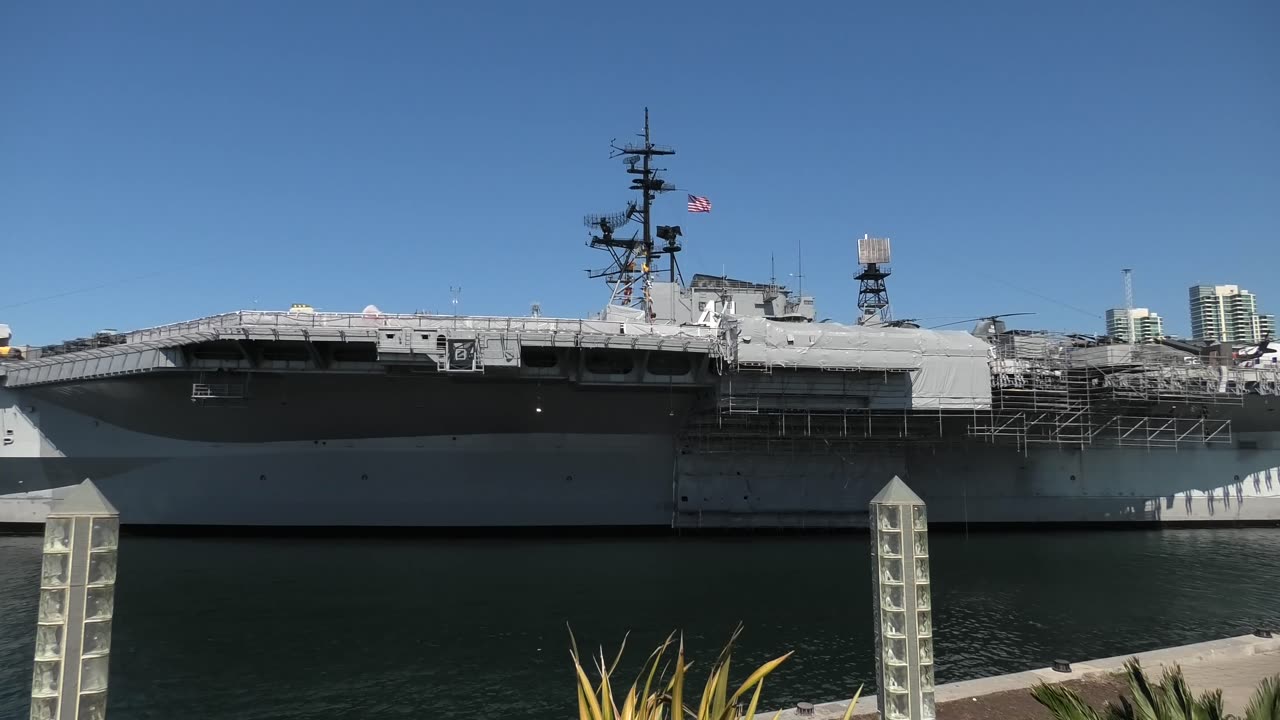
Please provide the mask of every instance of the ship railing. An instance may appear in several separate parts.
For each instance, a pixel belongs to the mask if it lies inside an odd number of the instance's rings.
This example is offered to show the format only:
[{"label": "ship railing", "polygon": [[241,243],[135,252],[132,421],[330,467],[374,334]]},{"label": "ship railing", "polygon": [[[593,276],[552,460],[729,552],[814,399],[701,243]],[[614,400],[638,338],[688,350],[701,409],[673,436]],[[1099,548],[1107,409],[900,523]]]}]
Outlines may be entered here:
[{"label": "ship railing", "polygon": [[1075,394],[1071,388],[1064,384],[1049,386],[1006,386],[993,388],[992,404],[995,409],[1018,411],[1049,411],[1066,412],[1087,407],[1087,402]]},{"label": "ship railing", "polygon": [[715,418],[696,421],[683,432],[684,441],[697,451],[726,453],[736,447],[756,447],[752,443],[816,442],[834,447],[833,443],[902,443],[946,441],[947,418],[968,420],[967,436],[1001,444],[1012,444],[1024,452],[1033,445],[1086,448],[1092,446],[1142,447],[1152,449],[1232,443],[1231,421],[1219,419],[1096,414],[1084,409],[1063,413],[1002,412],[997,410],[943,411],[849,409],[835,412],[818,413],[799,410],[737,413],[723,412]]},{"label": "ship railing", "polygon": [[976,412],[975,421],[968,429],[969,436],[984,438],[992,442],[1010,442],[1024,449],[1031,445],[1087,446],[1098,445],[1154,448],[1177,448],[1186,446],[1212,444],[1229,444],[1232,440],[1230,420],[1202,418],[1138,416],[1134,415],[1102,415],[1083,410],[1073,413],[1004,413],[994,410],[987,416]]},{"label": "ship railing", "polygon": [[722,412],[714,417],[694,420],[682,433],[682,439],[696,450],[707,452],[725,452],[737,447],[758,449],[761,442],[809,442],[827,446],[838,443],[859,444],[867,442],[897,444],[917,442],[937,442],[945,439],[947,418],[969,417],[967,412],[950,410],[900,410],[856,408],[819,412],[797,409],[731,413],[722,408]]},{"label": "ship railing", "polygon": [[239,313],[226,313],[198,319],[137,330],[125,334],[126,343],[136,343],[192,333],[210,331],[234,325]]},{"label": "ship railing", "polygon": [[1190,403],[1243,405],[1247,387],[1237,369],[1220,366],[1183,366],[1170,361],[1121,370],[1089,364],[1087,368],[1101,378],[1100,386],[1092,389],[1111,399],[1152,402],[1176,401]]},{"label": "ship railing", "polygon": [[760,414],[760,409],[759,397],[754,397],[744,398],[732,395],[728,395],[723,398],[721,402],[721,407],[722,411],[730,414]]},{"label": "ship railing", "polygon": [[720,332],[715,328],[661,324],[623,323],[615,321],[563,318],[482,316],[447,316],[422,314],[282,312],[278,311],[239,311],[135,331],[127,334],[127,342],[136,342],[190,333],[237,327],[377,329],[388,327],[410,327],[440,331],[537,332],[588,334],[669,335],[716,338]]},{"label": "ship railing", "polygon": [[1013,414],[999,413],[980,413],[975,417],[987,420],[990,424],[982,425],[976,422],[970,425],[969,434],[994,438],[998,436],[1007,435],[1022,437],[1026,436],[1027,419],[1024,413],[1018,412]]},{"label": "ship railing", "polygon": [[1136,447],[1167,447],[1172,448],[1190,444],[1228,444],[1232,442],[1231,421],[1222,419],[1131,416],[1116,416],[1098,428],[1094,435],[1097,440],[1108,440],[1119,446]]},{"label": "ship railing", "polygon": [[[1090,439],[1088,415],[1082,412],[1071,413],[1049,412],[1034,414],[1023,412],[1012,413],[993,411],[988,414],[975,414],[975,421],[968,429],[968,434],[972,437],[984,438],[992,442],[1011,441],[1021,449],[1033,444],[1052,444],[1062,446],[1084,446],[1089,444]],[[989,424],[981,424],[984,419]]]}]

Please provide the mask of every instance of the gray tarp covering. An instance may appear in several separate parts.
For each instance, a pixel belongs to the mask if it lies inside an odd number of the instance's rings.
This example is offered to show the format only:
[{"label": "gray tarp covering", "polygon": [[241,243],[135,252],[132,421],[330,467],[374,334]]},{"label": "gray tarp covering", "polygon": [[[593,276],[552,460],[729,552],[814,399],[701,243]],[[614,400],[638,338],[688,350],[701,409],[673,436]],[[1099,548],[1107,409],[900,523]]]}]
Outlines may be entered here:
[{"label": "gray tarp covering", "polygon": [[765,365],[774,368],[903,372],[911,374],[912,408],[985,408],[990,406],[991,387],[988,344],[972,335],[962,332],[942,332],[919,329],[851,326],[828,323],[789,323],[749,317],[728,318],[722,326],[729,348],[738,363]]},{"label": "gray tarp covering", "polygon": [[[912,408],[986,409],[991,407],[991,376],[989,362],[986,356],[986,343],[976,337],[968,336],[971,341],[982,348],[981,355],[968,356],[925,353],[920,369],[911,373]],[[950,335],[961,335],[965,333],[946,333]]]}]

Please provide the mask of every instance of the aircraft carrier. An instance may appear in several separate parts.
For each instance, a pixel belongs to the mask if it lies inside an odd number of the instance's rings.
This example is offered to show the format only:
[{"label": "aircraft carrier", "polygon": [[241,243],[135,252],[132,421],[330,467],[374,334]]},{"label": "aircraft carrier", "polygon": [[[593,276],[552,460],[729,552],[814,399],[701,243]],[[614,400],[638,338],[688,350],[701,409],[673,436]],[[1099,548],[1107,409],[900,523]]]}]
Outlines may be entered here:
[{"label": "aircraft carrier", "polygon": [[599,273],[611,297],[592,318],[438,316],[433,314],[327,313],[302,305],[280,312],[242,311],[0,355],[0,526],[41,523],[52,498],[90,476],[133,526],[516,528],[839,528],[865,526],[868,499],[896,473],[929,503],[932,522],[957,524],[1128,523],[1280,524],[1280,369],[1174,343],[1127,344],[1112,338],[1011,330],[1000,316],[977,320],[972,331],[930,330],[888,317],[889,242],[868,236],[858,241],[858,315],[847,324],[818,320],[814,298],[777,284],[698,274],[686,281],[678,262],[683,230],[651,223],[655,198],[676,189],[653,164],[674,150],[653,143],[646,128],[638,142],[614,147],[639,197],[620,212],[586,217],[591,247],[609,256]]}]

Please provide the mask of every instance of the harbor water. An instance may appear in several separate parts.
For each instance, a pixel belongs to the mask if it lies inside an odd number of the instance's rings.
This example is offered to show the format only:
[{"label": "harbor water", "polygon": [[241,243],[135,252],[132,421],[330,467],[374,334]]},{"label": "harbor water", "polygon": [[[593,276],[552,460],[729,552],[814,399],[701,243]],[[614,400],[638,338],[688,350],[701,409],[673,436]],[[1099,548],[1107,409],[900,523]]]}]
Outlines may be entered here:
[{"label": "harbor water", "polygon": [[[569,648],[570,626],[584,651],[604,648],[610,658],[626,632],[629,674],[670,630],[682,630],[700,674],[739,621],[745,626],[734,661],[738,671],[790,650],[796,653],[765,684],[769,708],[845,698],[861,683],[874,693],[869,551],[864,534],[826,536],[537,540],[533,539],[164,538],[125,535],[122,542],[111,660],[109,720],[392,718],[514,717],[563,720],[576,712]],[[931,541],[939,683],[1046,666],[1055,658],[1082,660],[1237,635],[1261,625],[1280,627],[1280,529],[1191,529],[1162,531],[939,533]],[[40,556],[37,537],[0,537],[0,718],[27,717]]]}]

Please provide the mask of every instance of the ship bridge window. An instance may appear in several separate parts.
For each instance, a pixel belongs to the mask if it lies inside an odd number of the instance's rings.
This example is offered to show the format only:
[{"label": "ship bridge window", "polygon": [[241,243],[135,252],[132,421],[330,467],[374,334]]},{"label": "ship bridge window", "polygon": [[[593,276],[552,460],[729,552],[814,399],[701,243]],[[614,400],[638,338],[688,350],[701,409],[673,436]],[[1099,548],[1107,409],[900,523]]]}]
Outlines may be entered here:
[{"label": "ship bridge window", "polygon": [[622,375],[629,374],[634,368],[634,362],[630,351],[591,350],[586,353],[584,364],[588,371],[595,374],[605,374]]}]

